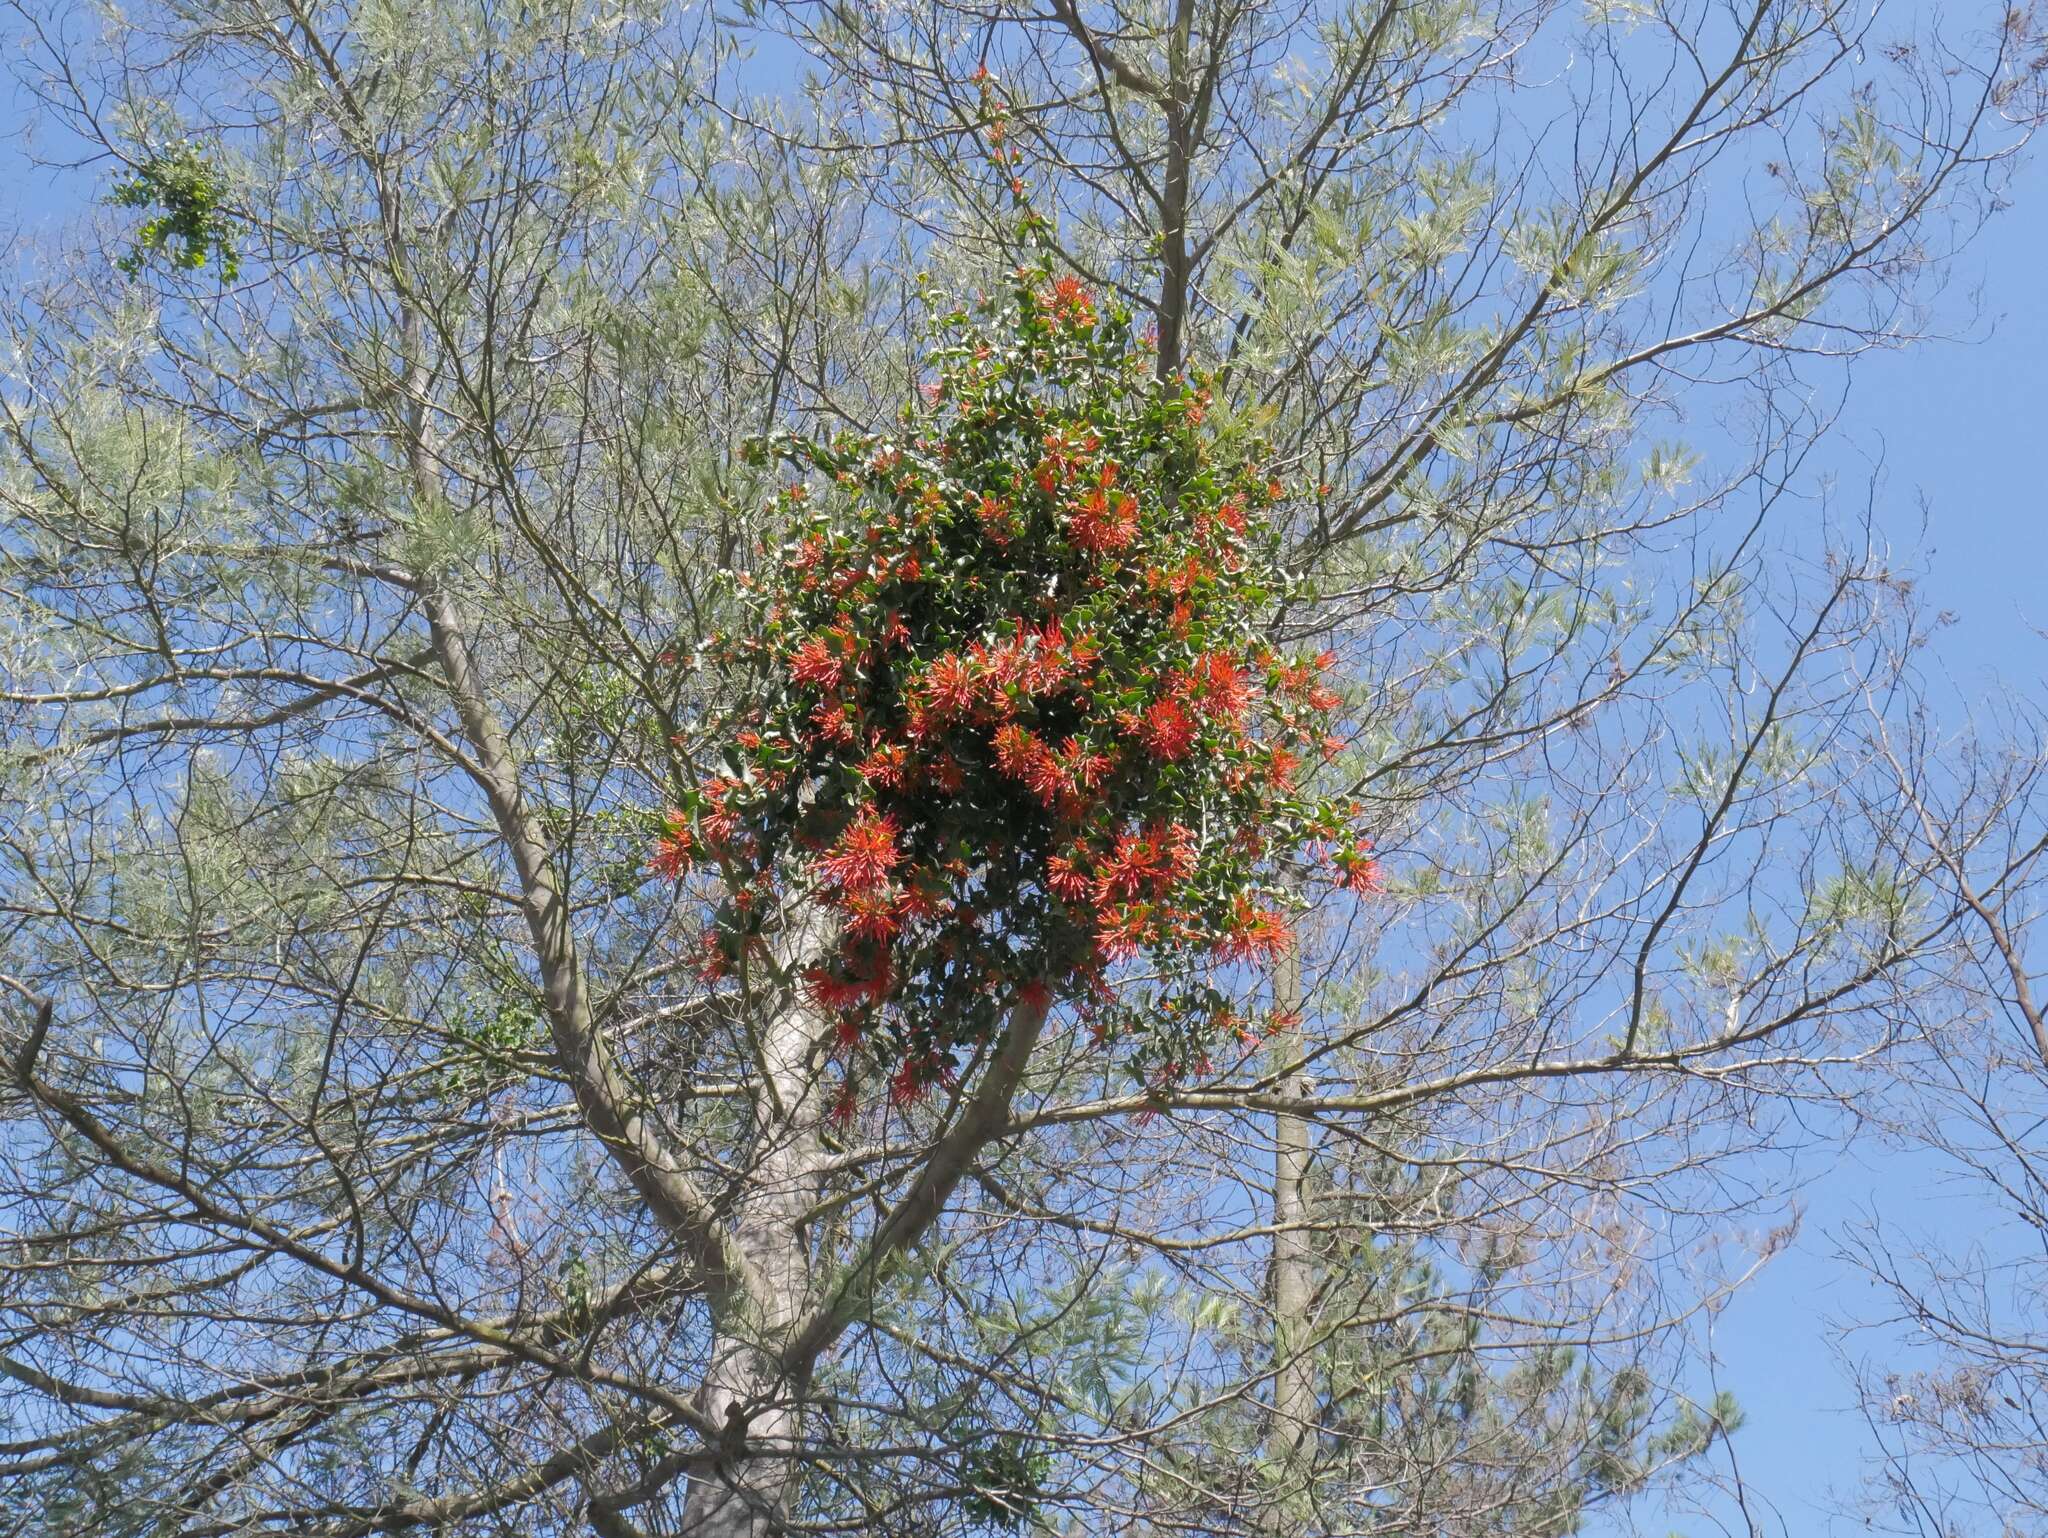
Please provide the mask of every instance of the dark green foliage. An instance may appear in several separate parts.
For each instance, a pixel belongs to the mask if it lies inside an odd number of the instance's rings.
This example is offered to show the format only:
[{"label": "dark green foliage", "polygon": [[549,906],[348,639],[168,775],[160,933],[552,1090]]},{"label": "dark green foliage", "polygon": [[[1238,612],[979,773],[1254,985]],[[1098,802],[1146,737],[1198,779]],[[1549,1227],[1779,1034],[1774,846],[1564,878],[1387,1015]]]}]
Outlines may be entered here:
[{"label": "dark green foliage", "polygon": [[969,1455],[965,1471],[972,1488],[960,1501],[961,1510],[971,1519],[1011,1532],[1031,1525],[1038,1515],[1042,1484],[1050,1468],[1050,1460],[1042,1453],[1029,1452],[1016,1438],[998,1435]]}]

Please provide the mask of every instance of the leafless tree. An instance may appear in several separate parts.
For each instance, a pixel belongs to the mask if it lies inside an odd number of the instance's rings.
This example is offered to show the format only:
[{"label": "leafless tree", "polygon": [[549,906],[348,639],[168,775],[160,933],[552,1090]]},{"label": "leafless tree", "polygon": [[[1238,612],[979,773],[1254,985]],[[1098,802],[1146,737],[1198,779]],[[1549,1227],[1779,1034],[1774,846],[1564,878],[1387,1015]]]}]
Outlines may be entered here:
[{"label": "leafless tree", "polygon": [[1889,1528],[1930,1535],[1983,1531],[2039,1533],[2048,1512],[2048,1434],[2044,1434],[2044,1324],[2040,1266],[2048,1172],[2042,1137],[2048,1085],[2048,1018],[2041,1005],[2036,930],[2047,828],[2042,825],[2043,740],[2033,707],[2008,701],[1993,712],[1997,737],[1947,732],[1926,715],[1895,723],[1884,739],[1889,795],[1912,813],[1898,830],[1900,855],[1923,873],[1919,902],[1952,905],[1960,915],[1959,989],[1953,1014],[1894,1069],[1889,1090],[1867,1107],[1885,1135],[1968,1219],[1929,1235],[1922,1214],[1871,1213],[1839,1234],[1843,1254],[1875,1283],[1890,1312],[1847,1320],[1843,1351],[1856,1373],[1876,1447],[1868,1513]]}]

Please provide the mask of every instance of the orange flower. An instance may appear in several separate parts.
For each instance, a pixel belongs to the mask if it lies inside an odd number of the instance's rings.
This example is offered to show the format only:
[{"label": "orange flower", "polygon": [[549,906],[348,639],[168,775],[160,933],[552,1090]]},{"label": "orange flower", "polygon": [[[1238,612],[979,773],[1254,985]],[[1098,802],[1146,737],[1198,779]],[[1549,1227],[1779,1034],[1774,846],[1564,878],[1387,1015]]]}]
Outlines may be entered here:
[{"label": "orange flower", "polygon": [[908,770],[908,749],[898,744],[877,744],[859,764],[859,774],[875,784],[888,788],[901,788]]},{"label": "orange flower", "polygon": [[1047,886],[1055,895],[1068,902],[1076,902],[1090,895],[1094,888],[1094,881],[1080,869],[1072,855],[1054,855],[1048,861]]},{"label": "orange flower", "polygon": [[850,894],[872,893],[883,887],[903,857],[896,843],[899,830],[894,818],[864,808],[842,833],[832,852],[818,861],[815,867],[820,878]]},{"label": "orange flower", "polygon": [[824,636],[811,636],[790,657],[789,672],[795,682],[829,690],[837,685],[845,671],[845,660]]},{"label": "orange flower", "polygon": [[1145,711],[1138,724],[1137,735],[1153,756],[1169,761],[1176,761],[1186,756],[1192,747],[1195,731],[1195,723],[1175,700],[1165,699],[1156,702]]},{"label": "orange flower", "polygon": [[1105,962],[1121,961],[1135,955],[1149,940],[1151,933],[1150,913],[1146,905],[1138,904],[1113,908],[1105,912],[1098,921],[1096,938],[1099,953]]},{"label": "orange flower", "polygon": [[936,659],[925,673],[922,683],[923,704],[930,714],[942,720],[967,713],[973,707],[976,687],[974,672],[969,663],[957,653],[949,652]]},{"label": "orange flower", "polygon": [[838,906],[846,916],[846,931],[849,936],[862,941],[885,944],[899,932],[902,904],[896,895],[884,891],[874,892],[847,893]]},{"label": "orange flower", "polygon": [[1039,296],[1040,305],[1054,318],[1076,329],[1093,327],[1096,317],[1092,296],[1078,278],[1068,275],[1056,279],[1050,289]]},{"label": "orange flower", "polygon": [[814,706],[810,717],[817,735],[823,741],[844,746],[851,746],[855,740],[853,719],[846,705],[835,698],[827,697]]},{"label": "orange flower", "polygon": [[694,840],[687,815],[679,810],[667,813],[665,830],[659,838],[649,865],[654,871],[670,880],[677,880],[691,863],[694,855]]},{"label": "orange flower", "polygon": [[1138,502],[1128,494],[1113,497],[1098,487],[1077,507],[1069,509],[1069,537],[1077,549],[1096,554],[1114,553],[1130,546],[1136,538]]},{"label": "orange flower", "polygon": [[1332,859],[1338,873],[1336,883],[1339,888],[1357,895],[1370,895],[1383,889],[1384,881],[1373,851],[1371,839],[1360,839],[1347,848],[1339,850]]},{"label": "orange flower", "polygon": [[1250,687],[1245,673],[1231,657],[1220,651],[1212,651],[1203,655],[1192,670],[1176,677],[1177,692],[1194,701],[1206,715],[1240,725],[1250,700]]},{"label": "orange flower", "polygon": [[1229,927],[1214,948],[1225,961],[1269,962],[1289,952],[1295,943],[1292,928],[1285,916],[1278,911],[1262,907],[1246,895],[1240,894],[1233,902]]},{"label": "orange flower", "polygon": [[994,496],[985,494],[981,498],[978,509],[978,516],[984,532],[989,539],[1000,547],[1007,546],[1014,537],[1010,521],[1010,508],[1007,502]]}]

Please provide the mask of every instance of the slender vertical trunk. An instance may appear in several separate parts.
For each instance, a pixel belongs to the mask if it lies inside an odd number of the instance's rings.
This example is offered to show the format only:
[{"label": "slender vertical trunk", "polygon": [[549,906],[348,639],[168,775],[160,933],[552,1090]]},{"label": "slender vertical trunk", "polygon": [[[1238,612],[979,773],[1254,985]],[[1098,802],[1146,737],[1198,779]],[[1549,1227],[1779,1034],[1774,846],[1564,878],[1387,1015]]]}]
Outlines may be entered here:
[{"label": "slender vertical trunk", "polygon": [[[1273,1312],[1273,1409],[1266,1450],[1277,1481],[1268,1525],[1275,1538],[1296,1530],[1286,1516],[1305,1450],[1311,1445],[1317,1412],[1312,1356],[1307,1347],[1312,1325],[1314,1266],[1307,1220],[1305,1186],[1312,1145],[1308,1119],[1284,1111],[1276,1113],[1273,1194],[1272,1308]],[[1300,1011],[1302,994],[1298,959],[1291,955],[1282,961],[1275,974],[1275,1006],[1284,1011]],[[1280,1087],[1283,1093],[1306,1095],[1310,1087],[1304,1074],[1289,1078]],[[1279,1037],[1277,1055],[1284,1060],[1296,1054],[1298,1041]]]},{"label": "slender vertical trunk", "polygon": [[1159,379],[1169,379],[1182,368],[1186,347],[1185,330],[1191,295],[1188,225],[1193,150],[1198,114],[1191,97],[1190,40],[1194,7],[1190,0],[1180,0],[1168,40],[1166,96],[1163,105],[1166,121],[1166,152],[1161,191],[1161,267],[1156,368]]},{"label": "slender vertical trunk", "polygon": [[[696,1397],[699,1407],[725,1434],[714,1470],[693,1480],[686,1499],[682,1530],[690,1538],[767,1538],[779,1532],[797,1481],[807,1370],[786,1370],[782,1351],[812,1302],[812,1255],[800,1222],[821,1190],[823,1087],[810,1063],[830,1024],[795,991],[765,1022],[759,1038],[752,1152],[747,1194],[734,1217],[734,1240],[749,1263],[754,1295],[715,1316],[711,1358]],[[824,925],[816,914],[797,914],[777,946],[776,962],[786,977],[825,944]]]}]

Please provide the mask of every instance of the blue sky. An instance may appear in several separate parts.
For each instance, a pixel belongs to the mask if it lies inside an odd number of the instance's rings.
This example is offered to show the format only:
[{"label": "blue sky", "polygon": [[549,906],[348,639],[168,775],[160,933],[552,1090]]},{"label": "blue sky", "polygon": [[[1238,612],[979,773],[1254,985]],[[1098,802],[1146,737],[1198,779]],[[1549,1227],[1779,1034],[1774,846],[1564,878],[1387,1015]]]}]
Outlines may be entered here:
[{"label": "blue sky", "polygon": [[[2048,554],[2048,524],[2043,524],[2043,458],[2048,446],[2043,360],[2048,354],[2048,286],[2043,283],[2043,252],[2048,249],[2048,169],[2036,154],[2015,179],[2012,206],[1995,217],[1957,264],[1949,293],[1937,303],[1936,324],[1969,328],[1981,341],[1926,344],[1859,362],[1848,415],[1833,457],[1845,480],[1881,461],[1879,507],[1900,550],[1922,555],[1930,598],[1959,617],[1939,649],[1964,699],[1980,698],[1990,675],[2029,691],[2038,687],[2044,647],[2034,627],[2048,627],[2048,598],[2041,590],[2042,557]],[[1920,538],[1918,502],[1925,497],[1930,517],[1924,540]],[[1982,315],[1971,327],[1968,302],[1974,289]]]},{"label": "blue sky", "polygon": [[[2048,500],[2043,460],[2047,447],[2048,286],[2041,279],[2048,242],[2048,169],[2036,155],[2013,181],[2012,206],[1995,216],[1955,266],[1948,292],[1936,302],[1933,326],[1963,336],[1860,359],[1837,438],[1825,455],[1845,501],[1860,502],[1865,487],[1904,568],[1919,570],[1927,606],[1957,617],[1922,663],[1948,720],[1957,723],[2004,688],[2040,699],[2048,645],[2035,629],[2047,629]],[[1828,1151],[1806,1167],[1801,1235],[1723,1315],[1714,1330],[1724,1385],[1736,1391],[1749,1416],[1734,1449],[1744,1481],[1777,1509],[1762,1530],[1797,1535],[1829,1530],[1822,1508],[1830,1486],[1846,1494],[1870,1445],[1850,1387],[1829,1347],[1833,1325],[1871,1317],[1883,1307],[1867,1285],[1830,1258],[1836,1231],[1870,1213],[1955,1252],[1982,1236],[1993,1215],[1931,1160],[1862,1145],[1845,1158]],[[1874,1332],[1847,1341],[1847,1350],[1881,1365],[1892,1338]]]},{"label": "blue sky", "polygon": [[[1919,570],[1929,607],[1957,616],[1926,663],[1956,720],[2002,686],[2039,696],[2048,610],[2039,575],[2048,563],[2043,454],[2047,452],[2048,287],[2041,275],[2048,238],[2048,167],[2035,160],[2014,181],[2012,207],[1997,215],[1955,265],[1949,290],[1936,303],[1933,326],[1964,337],[1859,360],[1843,421],[1826,458],[1843,500],[1860,506],[1867,488],[1902,567]],[[1865,1286],[1829,1258],[1835,1231],[1869,1210],[1945,1245],[1962,1246],[1983,1227],[1985,1211],[1941,1187],[1931,1162],[1869,1147],[1817,1156],[1805,1170],[1801,1236],[1715,1322],[1719,1385],[1735,1391],[1749,1418],[1733,1449],[1762,1532],[1794,1536],[1827,1531],[1826,1496],[1855,1484],[1869,1443],[1829,1339],[1833,1324],[1868,1316],[1877,1304]],[[0,236],[49,234],[102,189],[97,178],[32,169],[16,141],[26,105],[0,80]],[[1745,1531],[1745,1521],[1728,1503],[1714,1503],[1707,1519],[1672,1516],[1671,1526],[1682,1532]],[[1884,1337],[1852,1341],[1852,1351],[1883,1357]],[[1645,1514],[1648,1531],[1663,1529],[1655,1514]]]}]

